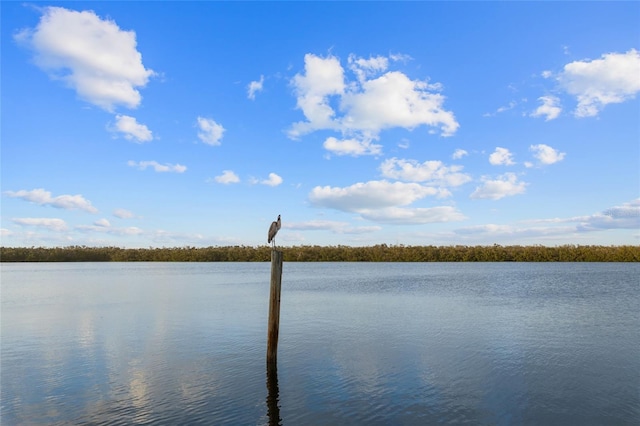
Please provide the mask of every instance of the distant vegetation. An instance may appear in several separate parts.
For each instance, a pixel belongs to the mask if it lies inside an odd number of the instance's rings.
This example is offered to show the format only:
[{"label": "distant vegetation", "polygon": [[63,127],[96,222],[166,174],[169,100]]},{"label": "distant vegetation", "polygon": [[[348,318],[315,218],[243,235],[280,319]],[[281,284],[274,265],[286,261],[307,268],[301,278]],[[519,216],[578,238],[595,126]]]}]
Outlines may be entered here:
[{"label": "distant vegetation", "polygon": [[[334,246],[305,246],[279,247],[284,253],[284,261],[309,261],[392,262],[496,262],[508,261],[529,262],[640,262],[640,246],[594,246],[566,245],[553,247],[541,246],[411,246],[382,244],[368,247]],[[248,246],[153,248],[135,249],[112,247],[69,246],[55,248],[33,247],[0,247],[0,262],[98,262],[102,261],[217,262],[231,261],[246,262],[262,262],[270,260],[271,248],[267,246],[252,247]]]}]

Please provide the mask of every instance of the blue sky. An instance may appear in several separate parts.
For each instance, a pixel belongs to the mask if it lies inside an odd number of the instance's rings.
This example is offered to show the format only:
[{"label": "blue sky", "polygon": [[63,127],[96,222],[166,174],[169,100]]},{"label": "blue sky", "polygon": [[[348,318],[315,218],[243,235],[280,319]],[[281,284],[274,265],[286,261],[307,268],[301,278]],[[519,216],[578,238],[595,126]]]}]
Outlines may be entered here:
[{"label": "blue sky", "polygon": [[1,2],[1,241],[4,246],[88,246],[155,247],[266,244],[268,225],[281,213],[283,224],[276,240],[279,245],[341,245],[635,244],[640,243],[640,2],[203,2]]}]

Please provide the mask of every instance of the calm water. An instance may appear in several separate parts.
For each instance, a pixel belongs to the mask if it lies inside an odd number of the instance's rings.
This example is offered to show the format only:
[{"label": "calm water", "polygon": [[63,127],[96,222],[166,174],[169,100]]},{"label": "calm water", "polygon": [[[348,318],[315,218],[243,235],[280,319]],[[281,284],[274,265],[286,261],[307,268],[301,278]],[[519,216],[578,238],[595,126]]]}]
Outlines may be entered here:
[{"label": "calm water", "polygon": [[1,424],[198,424],[369,425],[482,424],[607,425],[640,424],[640,264],[445,263],[284,263],[277,372],[267,375],[265,363],[270,263],[70,263],[64,264],[1,264]]}]

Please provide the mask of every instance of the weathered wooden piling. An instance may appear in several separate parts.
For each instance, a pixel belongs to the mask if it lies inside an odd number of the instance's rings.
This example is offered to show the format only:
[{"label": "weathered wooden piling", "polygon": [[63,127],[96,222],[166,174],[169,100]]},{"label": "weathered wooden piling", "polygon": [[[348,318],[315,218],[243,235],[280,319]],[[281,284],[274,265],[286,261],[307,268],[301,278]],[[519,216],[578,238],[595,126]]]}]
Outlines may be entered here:
[{"label": "weathered wooden piling", "polygon": [[274,248],[271,253],[271,275],[270,294],[269,309],[268,330],[267,353],[267,362],[268,366],[276,366],[277,356],[277,350],[279,330],[280,303],[281,291],[281,285],[283,258],[283,252]]}]

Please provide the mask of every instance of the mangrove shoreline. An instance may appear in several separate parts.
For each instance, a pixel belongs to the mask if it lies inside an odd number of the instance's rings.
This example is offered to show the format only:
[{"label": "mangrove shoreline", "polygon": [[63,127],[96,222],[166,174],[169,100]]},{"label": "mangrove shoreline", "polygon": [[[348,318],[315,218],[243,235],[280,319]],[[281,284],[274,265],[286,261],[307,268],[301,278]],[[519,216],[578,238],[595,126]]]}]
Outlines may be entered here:
[{"label": "mangrove shoreline", "polygon": [[[490,246],[413,246],[380,244],[380,245],[359,247],[345,246],[296,246],[278,247],[283,253],[284,261],[291,262],[439,262],[503,262],[507,261],[524,262],[640,262],[640,246],[629,245],[615,246],[582,245],[542,246],[503,246],[495,244]],[[213,246],[207,247],[135,248],[72,246],[62,247],[0,247],[0,262],[127,262],[134,261],[157,262],[265,262],[271,259],[271,246]]]}]

